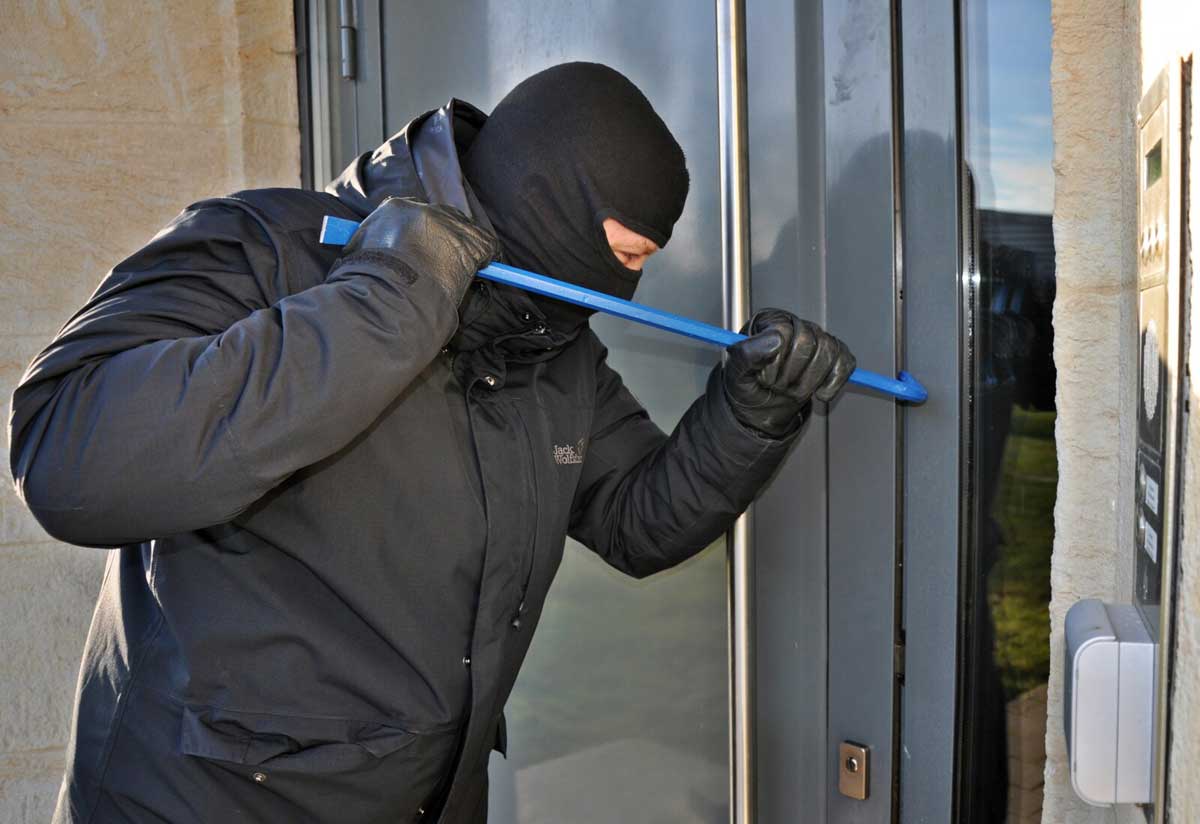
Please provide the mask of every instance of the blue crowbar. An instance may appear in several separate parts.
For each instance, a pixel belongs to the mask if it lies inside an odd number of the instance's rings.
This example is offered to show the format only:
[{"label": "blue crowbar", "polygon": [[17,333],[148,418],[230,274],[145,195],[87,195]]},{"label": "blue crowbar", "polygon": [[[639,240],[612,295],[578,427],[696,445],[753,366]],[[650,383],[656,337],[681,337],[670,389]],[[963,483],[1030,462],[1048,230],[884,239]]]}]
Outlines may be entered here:
[{"label": "blue crowbar", "polygon": [[[507,265],[493,262],[479,271],[480,277],[520,288],[527,291],[561,300],[656,328],[726,347],[745,339],[744,335],[712,325]],[[849,379],[850,383],[872,389],[911,403],[922,403],[929,397],[926,389],[909,373],[901,371],[895,379],[862,369],[855,369]],[[320,243],[328,245],[345,245],[358,227],[358,222],[326,215],[322,224]]]}]

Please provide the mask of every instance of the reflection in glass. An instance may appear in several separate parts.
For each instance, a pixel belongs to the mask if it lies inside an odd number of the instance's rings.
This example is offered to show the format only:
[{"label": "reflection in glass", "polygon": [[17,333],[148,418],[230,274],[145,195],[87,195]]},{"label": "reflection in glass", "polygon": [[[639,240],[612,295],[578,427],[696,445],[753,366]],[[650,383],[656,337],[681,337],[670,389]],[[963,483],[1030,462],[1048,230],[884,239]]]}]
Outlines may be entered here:
[{"label": "reflection in glass", "polygon": [[963,810],[970,822],[1033,822],[1041,819],[1049,648],[1050,561],[1057,474],[1055,427],[1052,309],[1055,288],[1052,226],[1053,184],[1050,109],[1050,0],[963,0],[967,191],[971,212],[966,243],[974,286],[974,331],[972,453],[974,500],[967,594],[967,649],[962,777]]}]

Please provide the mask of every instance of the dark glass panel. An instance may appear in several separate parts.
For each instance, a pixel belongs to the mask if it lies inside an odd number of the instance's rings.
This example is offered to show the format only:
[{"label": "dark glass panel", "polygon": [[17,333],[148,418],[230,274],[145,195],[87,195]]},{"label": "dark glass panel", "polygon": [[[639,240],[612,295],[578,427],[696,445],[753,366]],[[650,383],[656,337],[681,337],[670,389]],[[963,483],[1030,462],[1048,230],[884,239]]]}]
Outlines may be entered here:
[{"label": "dark glass panel", "polygon": [[973,822],[1034,822],[1041,818],[1049,647],[1050,563],[1057,478],[1052,314],[1055,276],[1051,214],[1053,203],[1052,141],[1050,111],[1050,0],[964,0],[964,125],[969,213],[967,243],[973,302],[971,461],[974,494],[966,588],[966,657],[962,791],[964,819]]}]

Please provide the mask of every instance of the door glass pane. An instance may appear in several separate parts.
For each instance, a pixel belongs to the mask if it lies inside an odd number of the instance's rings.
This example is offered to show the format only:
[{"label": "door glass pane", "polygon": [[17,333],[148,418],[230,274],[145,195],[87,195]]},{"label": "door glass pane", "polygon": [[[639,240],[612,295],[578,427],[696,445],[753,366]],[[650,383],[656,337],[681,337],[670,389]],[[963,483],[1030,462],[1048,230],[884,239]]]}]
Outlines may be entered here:
[{"label": "door glass pane", "polygon": [[[723,822],[728,820],[727,645],[724,549],[721,542],[680,567],[638,582],[619,574],[582,546],[569,542],[530,652],[507,707],[509,758],[493,753],[490,790],[492,822]],[[385,130],[390,135],[416,114],[457,97],[489,111],[514,84],[535,71],[569,59],[603,62],[627,74],[646,94],[683,146],[692,178],[688,204],[668,246],[647,265],[636,299],[712,323],[720,323],[720,250],[716,110],[715,19],[711,8],[677,0],[657,4],[652,19],[615,0],[534,4],[456,1],[431,4],[380,4]],[[669,431],[700,391],[718,353],[710,347],[626,323],[598,317],[592,324],[610,350],[609,360],[661,428]]]},{"label": "door glass pane", "polygon": [[975,341],[972,382],[975,401],[971,454],[975,492],[967,620],[966,737],[962,781],[964,808],[972,822],[1041,821],[1049,645],[1050,562],[1057,477],[1051,312],[1056,287],[1051,217],[1053,190],[1050,90],[1050,0],[964,0],[965,144],[970,207],[967,248],[974,287]]}]

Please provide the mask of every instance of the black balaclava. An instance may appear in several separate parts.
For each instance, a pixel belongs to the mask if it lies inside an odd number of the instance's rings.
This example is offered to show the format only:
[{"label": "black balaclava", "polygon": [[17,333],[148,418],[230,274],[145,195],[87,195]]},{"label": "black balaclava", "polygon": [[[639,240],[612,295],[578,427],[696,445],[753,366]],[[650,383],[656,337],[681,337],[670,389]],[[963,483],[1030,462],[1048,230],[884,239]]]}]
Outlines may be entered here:
[{"label": "black balaclava", "polygon": [[[684,206],[689,181],[682,149],[641,91],[621,73],[600,64],[577,62],[553,66],[522,81],[497,105],[461,161],[463,172],[498,233],[506,263],[627,299],[633,295],[641,273],[623,266],[608,245],[602,223],[607,216],[664,247]],[[530,295],[553,329],[566,332],[580,325],[594,311],[549,298]]]}]

